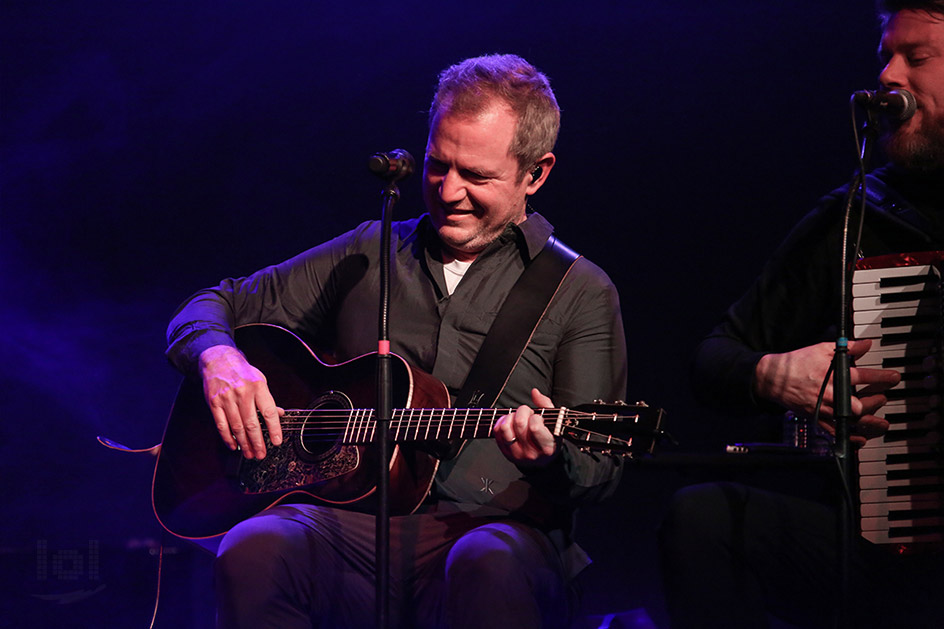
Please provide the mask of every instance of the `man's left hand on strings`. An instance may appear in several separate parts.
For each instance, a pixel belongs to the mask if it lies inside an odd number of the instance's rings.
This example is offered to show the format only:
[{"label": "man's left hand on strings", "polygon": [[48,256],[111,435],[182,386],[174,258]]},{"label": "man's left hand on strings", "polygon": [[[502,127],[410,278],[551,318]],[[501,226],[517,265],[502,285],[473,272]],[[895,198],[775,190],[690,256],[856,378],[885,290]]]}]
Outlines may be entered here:
[{"label": "man's left hand on strings", "polygon": [[[550,463],[557,453],[557,440],[545,425],[543,416],[535,412],[531,407],[523,405],[516,409],[514,413],[501,417],[492,429],[500,451],[512,462],[523,467],[542,467]],[[541,409],[554,408],[551,399],[534,388],[531,392],[534,407]]]}]

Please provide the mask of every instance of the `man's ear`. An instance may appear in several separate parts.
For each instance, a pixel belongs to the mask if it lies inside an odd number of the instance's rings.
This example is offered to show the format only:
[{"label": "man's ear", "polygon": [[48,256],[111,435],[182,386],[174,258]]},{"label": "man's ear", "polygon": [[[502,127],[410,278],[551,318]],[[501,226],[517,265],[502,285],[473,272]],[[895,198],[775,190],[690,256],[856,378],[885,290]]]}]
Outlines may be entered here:
[{"label": "man's ear", "polygon": [[526,191],[527,196],[533,195],[544,183],[547,179],[556,161],[554,154],[549,152],[540,158],[535,164],[530,173],[526,175],[529,179]]}]

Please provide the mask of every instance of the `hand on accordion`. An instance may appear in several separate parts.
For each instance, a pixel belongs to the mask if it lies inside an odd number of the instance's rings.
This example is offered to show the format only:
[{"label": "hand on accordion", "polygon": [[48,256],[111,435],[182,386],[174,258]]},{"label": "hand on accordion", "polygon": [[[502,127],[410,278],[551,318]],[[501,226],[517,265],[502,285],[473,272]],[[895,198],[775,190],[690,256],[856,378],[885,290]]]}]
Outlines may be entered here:
[{"label": "hand on accordion", "polygon": [[[833,343],[825,342],[780,354],[767,354],[762,357],[755,368],[753,386],[755,395],[798,413],[808,416],[813,416],[822,385],[832,362],[835,347]],[[888,422],[875,414],[888,401],[883,392],[900,382],[900,375],[896,370],[852,367],[850,374],[852,387],[860,387],[859,391],[852,399],[852,413],[857,419],[851,430],[851,441],[857,445],[864,445],[867,439],[881,435],[888,429]],[[834,399],[832,381],[830,376],[819,412],[820,424],[832,434],[833,428]],[[871,347],[871,340],[849,341],[849,354],[853,360],[862,357]]]}]

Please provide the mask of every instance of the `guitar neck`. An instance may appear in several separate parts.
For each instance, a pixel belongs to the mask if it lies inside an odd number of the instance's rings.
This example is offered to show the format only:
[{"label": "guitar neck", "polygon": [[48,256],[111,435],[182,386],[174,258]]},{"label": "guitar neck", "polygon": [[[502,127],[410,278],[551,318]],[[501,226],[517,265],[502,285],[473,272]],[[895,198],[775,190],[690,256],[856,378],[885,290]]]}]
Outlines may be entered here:
[{"label": "guitar neck", "polygon": [[[513,413],[515,409],[482,408],[478,409],[435,409],[410,408],[394,410],[389,425],[390,440],[396,443],[458,439],[490,438],[495,421],[502,416]],[[323,410],[288,409],[283,418],[283,430],[287,424],[295,424],[303,432],[331,431],[340,434],[339,442],[348,445],[362,445],[372,443],[376,437],[377,422],[375,409]],[[545,425],[555,435],[561,435],[571,410],[564,408],[541,410]]]}]

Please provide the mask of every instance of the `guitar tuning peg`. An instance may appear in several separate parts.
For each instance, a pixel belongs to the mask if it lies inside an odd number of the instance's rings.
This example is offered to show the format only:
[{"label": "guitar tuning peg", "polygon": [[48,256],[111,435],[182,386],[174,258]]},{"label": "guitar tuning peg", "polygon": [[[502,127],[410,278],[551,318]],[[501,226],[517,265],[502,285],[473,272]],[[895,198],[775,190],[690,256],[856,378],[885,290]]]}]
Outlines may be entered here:
[{"label": "guitar tuning peg", "polygon": [[597,398],[593,400],[593,404],[601,404],[601,405],[605,403],[601,398]]}]

